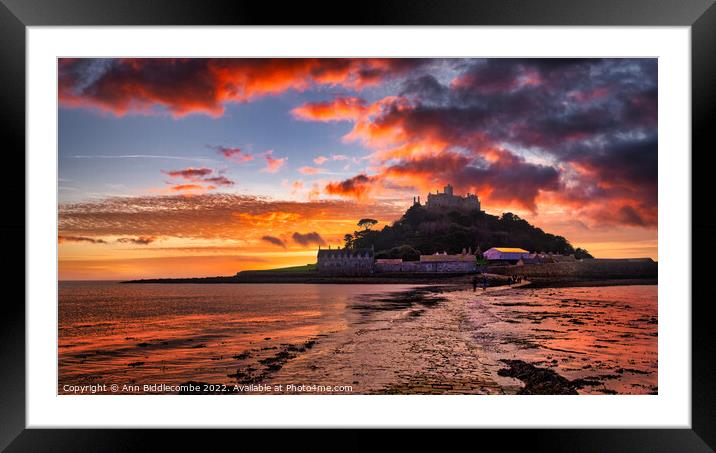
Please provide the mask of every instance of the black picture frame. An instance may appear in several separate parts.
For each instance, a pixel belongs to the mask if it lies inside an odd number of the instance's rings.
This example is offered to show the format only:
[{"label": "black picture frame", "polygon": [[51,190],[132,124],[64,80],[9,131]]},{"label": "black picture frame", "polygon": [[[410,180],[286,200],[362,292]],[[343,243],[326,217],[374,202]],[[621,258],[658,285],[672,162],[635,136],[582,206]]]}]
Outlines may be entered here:
[{"label": "black picture frame", "polygon": [[[19,289],[19,294],[8,297],[0,304],[0,365],[0,447],[12,451],[116,451],[166,448],[168,437],[186,448],[200,444],[206,451],[207,441],[236,444],[246,438],[226,430],[204,432],[153,430],[68,430],[25,429],[25,314],[24,297],[25,255],[20,236],[28,240],[25,231],[25,199],[16,194],[25,185],[25,31],[28,26],[113,25],[476,25],[535,26],[691,26],[692,100],[692,151],[683,155],[692,161],[692,242],[706,244],[716,230],[716,214],[707,197],[711,192],[704,182],[709,166],[703,164],[709,141],[713,141],[711,120],[716,102],[716,9],[713,0],[531,0],[448,1],[406,0],[364,3],[358,8],[345,9],[340,5],[317,2],[310,3],[227,1],[172,0],[0,0],[0,126],[5,145],[5,158],[12,171],[6,173],[16,180],[7,184],[6,211],[0,224],[5,241],[6,262],[17,259],[4,269],[5,281]],[[508,448],[548,449],[552,451],[713,451],[716,447],[716,372],[712,359],[716,356],[716,338],[708,312],[711,300],[706,293],[707,287],[698,276],[707,269],[697,266],[695,253],[690,264],[692,271],[692,420],[691,429],[588,429],[520,430],[508,434],[500,430],[483,430],[470,440],[484,446],[508,442]],[[295,431],[287,435],[272,435],[271,440],[284,438],[296,445],[314,446],[320,441],[314,434]],[[357,433],[340,434],[341,445],[356,448],[367,444]],[[426,433],[414,432],[402,439],[405,448],[422,443]],[[449,448],[457,439],[451,436],[442,446]],[[685,304],[690,301],[672,301]]]}]

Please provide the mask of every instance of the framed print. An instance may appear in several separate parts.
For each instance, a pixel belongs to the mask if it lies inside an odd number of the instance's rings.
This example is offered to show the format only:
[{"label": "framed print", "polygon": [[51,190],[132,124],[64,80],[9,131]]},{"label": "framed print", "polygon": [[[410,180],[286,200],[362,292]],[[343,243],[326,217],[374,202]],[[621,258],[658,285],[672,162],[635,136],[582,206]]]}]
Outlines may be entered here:
[{"label": "framed print", "polygon": [[[61,444],[73,450],[154,448],[163,444],[166,432],[138,428],[479,428],[498,441],[500,428],[520,429],[514,441],[526,449],[538,438],[560,450],[711,450],[714,444],[712,334],[701,292],[692,243],[704,242],[714,223],[696,177],[708,167],[694,165],[695,149],[706,148],[708,112],[712,112],[716,10],[710,2],[518,4],[382,5],[348,18],[268,11],[254,5],[157,2],[145,7],[128,2],[2,2],[4,123],[14,146],[8,174],[26,174],[24,209],[18,196],[7,197],[27,221],[7,224],[8,237],[25,237],[25,268],[10,266],[8,281],[25,281],[24,302],[5,303],[2,445],[11,451],[42,450]],[[177,431],[170,436],[200,443],[197,434]],[[232,436],[225,429],[210,436]]]}]

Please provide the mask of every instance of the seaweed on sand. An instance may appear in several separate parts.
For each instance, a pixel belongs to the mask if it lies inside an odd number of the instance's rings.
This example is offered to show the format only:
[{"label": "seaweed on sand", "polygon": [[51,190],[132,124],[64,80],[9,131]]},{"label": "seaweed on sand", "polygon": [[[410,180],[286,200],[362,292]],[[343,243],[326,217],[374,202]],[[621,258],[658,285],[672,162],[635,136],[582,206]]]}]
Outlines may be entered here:
[{"label": "seaweed on sand", "polygon": [[597,386],[603,384],[597,380],[582,379],[570,380],[549,369],[535,367],[535,366],[521,360],[500,360],[509,367],[498,370],[498,375],[503,376],[516,378],[524,382],[525,386],[518,393],[523,394],[560,395],[576,395],[578,389],[587,386]]}]

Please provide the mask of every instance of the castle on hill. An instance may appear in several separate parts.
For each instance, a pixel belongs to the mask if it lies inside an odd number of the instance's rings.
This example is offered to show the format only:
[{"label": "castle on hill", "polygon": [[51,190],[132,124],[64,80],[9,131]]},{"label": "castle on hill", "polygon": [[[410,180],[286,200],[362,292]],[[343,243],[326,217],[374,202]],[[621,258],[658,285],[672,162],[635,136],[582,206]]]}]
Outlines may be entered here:
[{"label": "castle on hill", "polygon": [[[468,194],[464,196],[454,195],[452,186],[449,184],[444,187],[444,192],[429,193],[426,205],[424,206],[428,209],[446,209],[444,208],[467,210],[481,209],[480,201],[477,195],[468,193]],[[419,195],[418,197],[414,197],[413,202],[414,205],[421,205]]]}]

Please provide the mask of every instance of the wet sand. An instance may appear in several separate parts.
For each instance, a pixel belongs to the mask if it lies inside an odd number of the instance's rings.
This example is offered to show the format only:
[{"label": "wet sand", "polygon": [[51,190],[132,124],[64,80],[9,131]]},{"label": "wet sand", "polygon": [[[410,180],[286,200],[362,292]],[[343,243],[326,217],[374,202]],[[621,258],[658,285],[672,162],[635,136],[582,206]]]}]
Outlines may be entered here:
[{"label": "wet sand", "polygon": [[282,364],[280,369],[264,377],[264,383],[275,385],[301,384],[350,385],[353,393],[368,394],[653,394],[657,392],[657,352],[656,287],[637,286],[632,287],[541,289],[495,288],[490,291],[455,290],[449,287],[431,287],[380,298],[366,298],[365,303],[354,304],[353,309],[366,314],[366,322],[335,335],[319,339],[311,351],[293,356]]},{"label": "wet sand", "polygon": [[[342,302],[308,312],[303,306],[295,308],[294,316],[279,307],[261,322],[288,324],[268,335],[247,332],[246,318],[232,312],[191,316],[192,323],[174,321],[153,338],[137,323],[137,332],[113,340],[118,346],[110,353],[97,349],[96,343],[80,347],[66,341],[67,353],[61,355],[60,394],[63,383],[84,384],[119,378],[130,383],[196,384],[198,388],[177,393],[250,394],[254,393],[341,394],[652,394],[657,392],[657,286],[637,286],[558,288],[531,288],[528,282],[522,285],[473,290],[465,284],[406,287],[367,293],[362,285],[313,288],[325,292],[317,301],[340,295]],[[235,285],[220,288],[229,300]],[[283,386],[279,392],[258,386]],[[331,313],[330,322],[317,322]],[[180,335],[176,337],[176,325],[183,327]],[[145,393],[142,389],[123,393]]]}]

